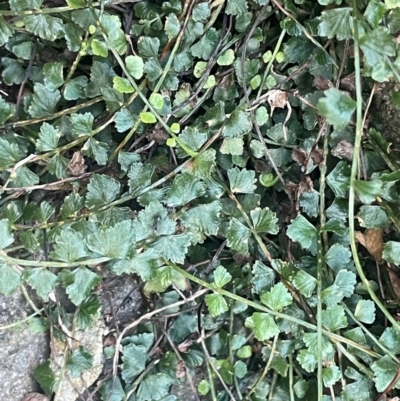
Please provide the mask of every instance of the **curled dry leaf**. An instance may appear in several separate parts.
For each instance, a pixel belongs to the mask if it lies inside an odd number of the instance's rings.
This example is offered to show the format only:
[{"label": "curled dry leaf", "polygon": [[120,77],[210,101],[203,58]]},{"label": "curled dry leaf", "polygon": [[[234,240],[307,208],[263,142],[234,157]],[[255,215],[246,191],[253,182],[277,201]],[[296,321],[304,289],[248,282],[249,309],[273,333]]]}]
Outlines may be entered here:
[{"label": "curled dry leaf", "polygon": [[326,78],[320,76],[316,76],[313,81],[312,85],[317,89],[323,91],[328,89],[334,87],[333,83],[329,80]]},{"label": "curled dry leaf", "polygon": [[273,113],[273,112],[275,108],[285,108],[288,104],[288,93],[280,90],[272,90],[268,92],[267,96],[267,100],[271,108],[271,117]]},{"label": "curled dry leaf", "polygon": [[353,144],[345,140],[343,140],[337,144],[331,151],[332,155],[341,159],[345,158],[346,159],[350,161],[353,159],[353,153],[354,149]]},{"label": "curled dry leaf", "polygon": [[45,395],[38,393],[29,393],[28,395],[27,393],[21,401],[50,401],[48,397]]},{"label": "curled dry leaf", "polygon": [[375,229],[371,228],[366,230],[365,233],[360,232],[356,232],[355,236],[357,241],[366,248],[373,257],[377,263],[382,263],[383,241],[383,230]]},{"label": "curled dry leaf", "polygon": [[400,300],[400,279],[398,275],[395,271],[390,268],[387,268],[388,273],[389,275],[390,283],[397,298],[398,299]]},{"label": "curled dry leaf", "polygon": [[67,169],[69,174],[70,174],[74,176],[78,176],[84,174],[87,168],[85,164],[85,160],[82,155],[80,151],[78,151],[73,154],[72,158],[68,164]]}]

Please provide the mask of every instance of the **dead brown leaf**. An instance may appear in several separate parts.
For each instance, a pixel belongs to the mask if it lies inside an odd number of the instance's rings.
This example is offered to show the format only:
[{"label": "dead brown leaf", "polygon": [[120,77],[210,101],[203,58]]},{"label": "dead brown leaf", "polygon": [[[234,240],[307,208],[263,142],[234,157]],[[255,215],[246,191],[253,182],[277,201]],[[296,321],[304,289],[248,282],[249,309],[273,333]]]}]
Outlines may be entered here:
[{"label": "dead brown leaf", "polygon": [[373,229],[367,229],[364,234],[365,240],[365,246],[370,254],[371,254],[378,263],[382,263],[382,254],[384,245],[383,242],[383,230]]},{"label": "dead brown leaf", "polygon": [[273,112],[275,108],[285,108],[288,104],[288,93],[277,89],[268,92],[267,99],[268,102],[271,108],[271,117],[273,113]]},{"label": "dead brown leaf", "polygon": [[400,279],[397,273],[391,269],[389,267],[387,270],[389,275],[390,283],[397,298],[400,300]]},{"label": "dead brown leaf", "polygon": [[80,151],[76,152],[75,151],[67,167],[68,173],[74,176],[79,176],[85,173],[87,167],[85,164],[85,160],[82,155]]},{"label": "dead brown leaf", "polygon": [[310,156],[314,164],[318,166],[324,162],[324,154],[322,150],[320,149],[313,149],[311,152]]},{"label": "dead brown leaf", "polygon": [[304,166],[307,161],[307,154],[305,150],[303,149],[294,149],[292,152],[292,159],[298,163],[299,165]]},{"label": "dead brown leaf", "polygon": [[367,229],[364,233],[357,231],[355,234],[356,241],[365,247],[378,264],[382,263],[383,241],[383,230],[373,229]]},{"label": "dead brown leaf", "polygon": [[332,155],[341,159],[345,158],[346,159],[351,161],[353,158],[354,145],[345,140],[343,140],[337,144],[331,151]]},{"label": "dead brown leaf", "polygon": [[332,82],[329,80],[325,78],[320,76],[316,76],[313,81],[312,85],[317,89],[322,91],[333,87],[334,86]]}]

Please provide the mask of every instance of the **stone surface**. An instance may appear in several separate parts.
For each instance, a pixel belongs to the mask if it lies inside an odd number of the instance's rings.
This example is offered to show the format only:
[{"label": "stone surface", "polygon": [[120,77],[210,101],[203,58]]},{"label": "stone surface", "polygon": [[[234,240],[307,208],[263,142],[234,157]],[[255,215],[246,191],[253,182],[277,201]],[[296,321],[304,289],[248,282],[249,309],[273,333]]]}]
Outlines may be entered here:
[{"label": "stone surface", "polygon": [[[21,401],[26,394],[40,390],[33,377],[32,373],[34,368],[48,358],[49,353],[48,340],[48,336],[46,333],[34,334],[29,331],[27,323],[24,323],[16,327],[0,331],[0,401]],[[0,327],[12,324],[29,316],[32,312],[22,294],[18,291],[13,295],[7,298],[0,293]]]}]

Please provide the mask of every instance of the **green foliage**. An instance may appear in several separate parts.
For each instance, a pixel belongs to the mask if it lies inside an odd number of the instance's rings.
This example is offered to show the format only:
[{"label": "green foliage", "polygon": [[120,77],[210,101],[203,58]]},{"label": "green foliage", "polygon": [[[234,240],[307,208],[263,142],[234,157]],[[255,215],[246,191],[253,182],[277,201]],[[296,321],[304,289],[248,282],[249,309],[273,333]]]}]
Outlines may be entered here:
[{"label": "green foliage", "polygon": [[[76,330],[87,330],[102,317],[104,294],[113,302],[113,284],[116,280],[135,279],[144,304],[114,306],[108,326],[110,342],[115,332],[124,334],[117,348],[107,345],[104,355],[115,360],[116,375],[111,379],[100,376],[102,400],[175,401],[175,384],[187,385],[187,374],[202,374],[198,390],[202,396],[225,400],[224,384],[242,399],[322,400],[330,398],[369,401],[388,386],[398,370],[395,354],[400,352],[399,325],[394,319],[398,307],[385,270],[379,269],[386,300],[380,301],[375,266],[383,260],[393,274],[400,261],[397,152],[376,113],[383,87],[374,85],[399,80],[399,53],[396,41],[400,30],[400,15],[398,1],[363,0],[352,4],[340,0],[284,1],[281,8],[265,0],[198,1],[187,7],[180,1],[137,1],[124,13],[124,6],[71,0],[56,8],[40,0],[11,0],[0,9],[1,81],[0,116],[0,292],[9,297],[24,285],[46,303],[47,319],[43,325],[32,319],[30,326],[38,331],[52,327],[52,334],[74,342]],[[82,345],[66,356],[62,369],[74,377],[84,375],[97,361]],[[36,379],[48,395],[55,391],[58,378],[46,362],[35,370]],[[135,325],[133,334],[127,337],[119,320],[122,310]],[[260,379],[260,361],[265,363],[275,377]],[[384,101],[398,108],[397,92]],[[359,147],[363,121],[369,128]],[[377,340],[392,353],[382,352]]]}]

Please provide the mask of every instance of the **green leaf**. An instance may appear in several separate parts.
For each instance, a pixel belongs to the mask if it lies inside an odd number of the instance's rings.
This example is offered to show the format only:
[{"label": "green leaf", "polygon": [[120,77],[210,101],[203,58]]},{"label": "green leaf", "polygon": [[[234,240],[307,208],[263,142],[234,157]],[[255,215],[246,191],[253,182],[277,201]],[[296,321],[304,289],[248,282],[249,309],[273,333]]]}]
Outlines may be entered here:
[{"label": "green leaf", "polygon": [[39,177],[35,174],[28,168],[26,166],[22,166],[15,172],[10,176],[10,181],[11,181],[13,185],[11,186],[16,187],[21,187],[32,186],[38,184],[39,180]]},{"label": "green leaf", "polygon": [[228,170],[227,172],[229,180],[232,193],[253,193],[256,188],[254,184],[256,182],[255,173],[253,170],[248,170],[244,169],[240,170],[236,167]]},{"label": "green leaf", "polygon": [[161,94],[157,93],[152,93],[149,99],[149,101],[152,106],[157,109],[162,109],[164,104],[164,100]]},{"label": "green leaf", "polygon": [[191,242],[192,237],[190,233],[182,233],[184,234],[164,236],[157,239],[152,245],[153,248],[159,252],[161,256],[175,263],[183,264],[189,247]]},{"label": "green leaf", "polygon": [[[14,108],[11,104],[7,103],[0,95],[0,124],[4,124],[4,122],[5,122],[14,115]],[[1,154],[0,152],[0,156],[1,158]]]},{"label": "green leaf", "polygon": [[73,100],[82,99],[86,98],[85,92],[85,88],[86,88],[88,83],[88,79],[84,76],[79,76],[77,77],[72,79],[68,82],[65,84],[63,95],[66,100]]},{"label": "green leaf", "polygon": [[231,49],[229,49],[226,51],[218,57],[217,62],[218,65],[223,66],[227,66],[233,64],[235,57],[234,51]]},{"label": "green leaf", "polygon": [[395,9],[400,7],[400,5],[399,0],[385,0],[385,4],[388,9]]},{"label": "green leaf", "polygon": [[343,293],[344,297],[349,297],[354,294],[354,290],[356,283],[356,275],[352,272],[349,271],[342,268],[337,274],[335,280],[335,285],[337,285]]},{"label": "green leaf", "polygon": [[59,138],[61,137],[61,133],[55,128],[51,125],[45,122],[41,126],[38,140],[36,142],[36,146],[37,150],[42,152],[49,151],[56,149],[58,145]]},{"label": "green leaf", "polygon": [[130,249],[134,233],[132,232],[130,220],[126,220],[116,224],[115,226],[90,234],[87,238],[87,245],[89,249],[103,256],[111,258],[125,259],[127,256]]},{"label": "green leaf", "polygon": [[39,365],[33,370],[33,374],[36,380],[47,395],[49,395],[52,393],[57,381],[57,378],[55,374],[52,370],[50,366],[50,361],[46,361]]},{"label": "green leaf", "polygon": [[[5,296],[9,296],[13,294],[17,288],[21,285],[22,282],[21,275],[14,267],[8,264],[0,263],[0,293],[4,294]],[[0,228],[0,232],[2,232],[1,230]]]},{"label": "green leaf", "polygon": [[178,35],[181,28],[181,25],[176,15],[172,13],[166,17],[165,28],[165,32],[170,40],[174,38]]},{"label": "green leaf", "polygon": [[264,106],[260,106],[262,107],[258,107],[255,112],[256,121],[259,126],[261,126],[267,123],[269,119],[269,114],[267,110]]},{"label": "green leaf", "polygon": [[123,109],[114,114],[115,120],[115,125],[117,129],[120,133],[132,128],[137,122],[138,118],[137,116],[132,114],[129,110],[125,109]]},{"label": "green leaf", "polygon": [[205,302],[209,310],[209,312],[212,317],[216,317],[224,313],[229,310],[229,308],[226,301],[222,295],[218,294],[207,294],[205,297]]},{"label": "green leaf", "polygon": [[126,383],[130,383],[144,370],[146,366],[148,348],[141,344],[130,344],[123,347],[123,351],[122,362],[123,360],[122,369],[122,377]]},{"label": "green leaf", "polygon": [[[371,364],[371,368],[374,373],[374,378],[376,390],[379,392],[383,392],[389,385],[393,380],[396,374],[397,374],[398,366],[387,354],[383,357],[375,362]],[[397,389],[398,385],[398,381],[395,386]]]},{"label": "green leaf", "polygon": [[14,31],[13,27],[5,22],[3,18],[4,17],[0,17],[0,46],[2,46],[8,42],[9,38],[13,35]]},{"label": "green leaf", "polygon": [[66,288],[66,292],[73,303],[77,306],[81,304],[89,294],[92,289],[100,283],[101,279],[98,275],[94,273],[86,267],[79,267],[72,272],[68,272],[70,276],[69,280],[73,280],[72,284],[68,285]]},{"label": "green leaf", "polygon": [[223,266],[219,265],[214,271],[214,283],[218,288],[222,288],[223,287],[230,282],[232,278],[231,274],[227,272],[227,271]]},{"label": "green leaf", "polygon": [[366,181],[354,180],[354,188],[357,194],[361,201],[365,204],[370,204],[375,202],[377,196],[381,196],[383,188],[383,182],[378,180]]},{"label": "green leaf", "polygon": [[270,308],[276,311],[279,311],[286,306],[290,305],[293,301],[291,294],[289,292],[283,283],[280,282],[273,287],[270,291],[266,293],[261,295],[261,301]]},{"label": "green leaf", "polygon": [[34,86],[34,92],[31,103],[28,109],[28,111],[31,117],[38,118],[52,115],[55,111],[58,103],[61,98],[61,93],[57,90],[53,92],[48,90],[45,86],[40,83],[36,83]]},{"label": "green leaf", "polygon": [[10,0],[10,6],[11,10],[17,10],[15,11],[26,10],[35,10],[40,8],[43,2],[43,0]]},{"label": "green leaf", "polygon": [[215,28],[209,28],[197,43],[193,45],[190,49],[193,56],[205,60],[209,60],[216,46],[219,39],[219,34]]},{"label": "green leaf", "polygon": [[236,361],[234,367],[234,375],[240,379],[244,377],[246,375],[247,371],[247,365],[242,361]]},{"label": "green leaf", "polygon": [[45,14],[36,14],[38,15],[24,17],[23,20],[27,31],[36,35],[43,39],[50,41],[53,41],[60,36],[59,35],[63,30],[63,23],[61,19]]},{"label": "green leaf", "polygon": [[372,30],[365,34],[360,36],[359,41],[360,46],[364,54],[364,56],[368,64],[373,68],[378,62],[382,62],[386,57],[390,57],[396,55],[396,44],[391,35],[387,32],[385,28],[381,27]]},{"label": "green leaf", "polygon": [[0,222],[0,249],[3,249],[10,245],[14,242],[14,238],[11,232],[10,223],[8,219],[1,219]]},{"label": "green leaf", "polygon": [[140,115],[140,120],[144,123],[148,124],[152,124],[157,122],[157,120],[154,114],[150,112],[141,112]]},{"label": "green leaf", "polygon": [[351,118],[356,108],[356,102],[347,95],[340,91],[334,88],[330,88],[324,92],[325,97],[319,99],[317,106],[319,114],[327,118],[328,123],[332,124],[336,130],[341,130],[345,129]]},{"label": "green leaf", "polygon": [[201,233],[207,236],[216,235],[220,224],[220,213],[222,206],[219,201],[214,201],[207,204],[203,204],[189,208],[182,216],[181,219],[183,225],[192,231],[196,231]]},{"label": "green leaf", "polygon": [[236,16],[245,14],[247,11],[247,2],[242,0],[228,0],[227,3],[226,10],[225,8],[225,13],[229,15],[234,15]]},{"label": "green leaf", "polygon": [[318,32],[319,36],[324,36],[330,39],[336,37],[339,41],[347,39],[352,38],[353,20],[351,16],[351,8],[345,7],[323,11],[321,14],[321,21],[318,27]]},{"label": "green leaf", "polygon": [[360,208],[359,212],[356,217],[358,219],[361,226],[367,228],[374,228],[379,229],[386,228],[390,222],[387,216],[385,211],[382,207],[378,206],[365,205]]},{"label": "green leaf", "polygon": [[45,63],[43,68],[44,80],[45,85],[50,91],[54,91],[60,87],[64,83],[63,70],[63,63],[59,62],[48,62],[50,63]]},{"label": "green leaf", "polygon": [[137,392],[137,401],[161,400],[168,394],[170,386],[174,383],[174,379],[162,373],[147,375],[141,382],[139,388]]},{"label": "green leaf", "polygon": [[93,356],[87,348],[83,346],[79,346],[79,348],[72,353],[68,358],[66,362],[66,367],[69,371],[71,377],[75,378],[80,376],[84,370],[90,369],[93,365]]},{"label": "green leaf", "polygon": [[343,307],[339,305],[336,305],[322,311],[322,323],[324,327],[331,331],[334,331],[347,327],[348,324]]},{"label": "green leaf", "polygon": [[54,249],[50,254],[51,258],[56,260],[60,260],[65,262],[70,263],[88,256],[88,251],[85,245],[84,237],[79,233],[75,231],[70,228],[68,228],[61,231],[60,235],[57,236],[55,240]]},{"label": "green leaf", "polygon": [[13,165],[21,159],[22,159],[24,155],[19,148],[16,143],[11,143],[4,139],[0,138],[0,167],[8,167]]},{"label": "green leaf", "polygon": [[316,234],[317,232],[315,227],[305,218],[301,215],[295,218],[297,219],[291,220],[291,224],[288,226],[287,233],[288,237],[293,241],[298,242],[303,249],[307,249],[311,247],[316,238]]},{"label": "green leaf", "polygon": [[97,141],[94,137],[90,137],[85,143],[83,147],[82,148],[82,152],[83,154],[91,157],[94,158],[99,165],[106,165],[108,160],[108,154],[109,146],[105,143]]},{"label": "green leaf", "polygon": [[96,208],[110,203],[114,200],[119,196],[120,187],[120,183],[114,179],[108,176],[104,175],[93,174],[87,187],[88,191],[86,195],[86,206],[90,208]]},{"label": "green leaf", "polygon": [[240,221],[235,218],[232,218],[229,224],[229,227],[226,235],[228,247],[244,255],[248,255],[248,245],[251,232],[249,228],[243,225]]},{"label": "green leaf", "polygon": [[91,42],[91,47],[93,54],[97,56],[106,58],[108,55],[108,47],[106,43],[97,39],[93,39]]},{"label": "green leaf", "polygon": [[[116,77],[113,78],[113,88],[117,90],[118,92],[123,93],[133,93],[134,91],[134,89],[130,83],[128,79],[116,76]],[[147,113],[150,114],[152,113]]]},{"label": "green leaf", "polygon": [[273,286],[275,279],[275,274],[274,270],[269,267],[265,266],[261,261],[257,260],[252,267],[252,272],[253,276],[251,280],[252,286],[252,291],[256,294],[261,294],[269,290]]},{"label": "green leaf", "polygon": [[142,57],[130,55],[125,58],[126,67],[128,71],[132,76],[133,78],[137,79],[137,80],[142,78],[144,71],[144,65]]},{"label": "green leaf", "polygon": [[222,133],[225,138],[234,138],[241,137],[248,133],[252,129],[251,122],[249,116],[244,110],[236,109],[230,116],[226,122],[223,129]]},{"label": "green leaf", "polygon": [[344,198],[347,194],[348,189],[350,184],[350,171],[351,169],[347,162],[341,161],[336,164],[335,168],[330,172],[326,178],[326,180],[329,186],[334,192],[336,197],[340,198]]},{"label": "green leaf", "polygon": [[196,22],[205,22],[209,17],[211,12],[210,9],[208,2],[202,2],[198,4],[196,4],[193,8],[192,14],[191,18]]},{"label": "green leaf", "polygon": [[168,217],[168,211],[157,201],[153,201],[143,210],[139,212],[137,219],[132,222],[132,230],[135,235],[135,242],[141,241],[153,235],[158,236],[173,234],[175,231],[176,223]]},{"label": "green leaf", "polygon": [[220,151],[222,154],[235,155],[239,156],[243,154],[244,148],[244,143],[242,138],[225,138],[223,141],[221,148],[220,146]]},{"label": "green leaf", "polygon": [[151,248],[146,251],[135,255],[128,260],[120,260],[112,266],[112,271],[118,275],[125,273],[130,274],[135,273],[139,275],[143,281],[147,281],[156,277],[156,271],[160,264],[159,259],[159,254],[153,249]]},{"label": "green leaf", "polygon": [[116,376],[115,379],[111,378],[105,382],[101,388],[100,387],[99,393],[101,394],[102,398],[103,401],[122,401],[125,395],[121,382],[118,376]]},{"label": "green leaf", "polygon": [[375,321],[375,305],[373,301],[369,300],[359,300],[356,306],[356,308],[354,314],[355,318],[360,321],[364,323],[371,324]]},{"label": "green leaf", "polygon": [[[102,89],[107,87],[112,86],[113,78],[116,75],[113,69],[105,63],[97,61],[93,61],[90,77],[90,81],[88,84],[86,92],[88,97],[94,97],[102,94]],[[84,10],[79,10],[80,13]]]},{"label": "green leaf", "polygon": [[328,265],[333,271],[338,272],[345,266],[350,262],[351,253],[349,249],[341,244],[335,243],[330,247],[328,251],[325,255],[325,261]]},{"label": "green leaf", "polygon": [[384,244],[384,247],[382,256],[387,262],[396,264],[396,265],[400,264],[400,242],[390,241],[388,241],[388,242]]},{"label": "green leaf", "polygon": [[387,9],[385,5],[375,0],[370,0],[366,9],[364,13],[365,18],[373,28],[377,28],[384,17],[386,13]]},{"label": "green leaf", "polygon": [[[75,52],[79,51],[82,44],[82,36],[84,32],[84,30],[80,27],[74,23],[70,22],[64,24],[64,29],[63,27],[65,37],[67,44],[68,50],[72,51],[70,52]],[[81,78],[82,76],[78,77],[76,78]]]},{"label": "green leaf", "polygon": [[253,328],[255,337],[260,341],[265,341],[279,334],[279,329],[275,322],[273,317],[266,313],[261,313],[257,312],[252,314],[252,318],[247,318],[245,322],[246,327]]},{"label": "green leaf", "polygon": [[77,193],[71,193],[70,195],[66,196],[60,210],[62,218],[65,219],[69,217],[76,217],[81,209],[84,207],[84,198]]},{"label": "green leaf", "polygon": [[153,38],[145,36],[143,36],[139,38],[138,43],[138,48],[139,54],[142,58],[147,59],[154,57],[152,58],[158,58],[158,52],[160,44],[160,43],[159,39],[155,37]]},{"label": "green leaf", "polygon": [[322,377],[324,384],[325,387],[329,387],[334,385],[337,381],[341,379],[342,375],[339,369],[336,365],[332,365],[330,366],[322,369]]},{"label": "green leaf", "polygon": [[297,358],[296,358],[301,365],[302,367],[305,371],[310,373],[314,371],[318,360],[314,352],[310,350],[306,349],[302,349],[298,354]]},{"label": "green leaf", "polygon": [[33,43],[31,42],[24,42],[19,44],[12,47],[12,50],[15,55],[19,58],[25,60],[30,60],[32,52],[33,47]]},{"label": "green leaf", "polygon": [[309,274],[306,272],[301,270],[296,273],[296,274],[292,282],[294,287],[299,290],[301,294],[307,298],[311,297],[313,293],[315,287],[317,283],[317,280]]},{"label": "green leaf", "polygon": [[275,235],[279,233],[279,226],[277,225],[278,219],[275,213],[268,208],[260,209],[262,208],[257,208],[251,211],[250,213],[254,228],[257,233],[267,233]]},{"label": "green leaf", "polygon": [[199,179],[192,175],[188,173],[182,173],[176,177],[171,186],[168,190],[166,195],[165,200],[168,206],[182,206],[187,204],[191,201],[201,196],[205,193],[205,185]]},{"label": "green leaf", "polygon": [[[1,63],[4,68],[2,72],[3,82],[8,85],[19,84],[23,82],[25,74],[25,69],[21,65],[19,61],[11,58],[3,57]],[[4,108],[4,106],[1,107]]]},{"label": "green leaf", "polygon": [[400,331],[395,328],[391,327],[387,327],[384,331],[379,339],[380,344],[381,343],[391,351],[395,354],[398,354],[400,351]]},{"label": "green leaf", "polygon": [[305,213],[310,217],[317,217],[319,212],[319,192],[313,189],[311,192],[303,192],[300,194],[300,198],[299,203],[304,213]]},{"label": "green leaf", "polygon": [[150,58],[144,65],[144,74],[145,72],[149,81],[153,82],[161,76],[163,72],[163,70],[159,62],[156,58]]},{"label": "green leaf", "polygon": [[58,281],[58,279],[56,275],[46,269],[40,268],[33,268],[28,271],[27,269],[24,273],[24,277],[30,286],[35,289],[37,293],[44,301],[48,301],[48,296],[53,290]]}]

